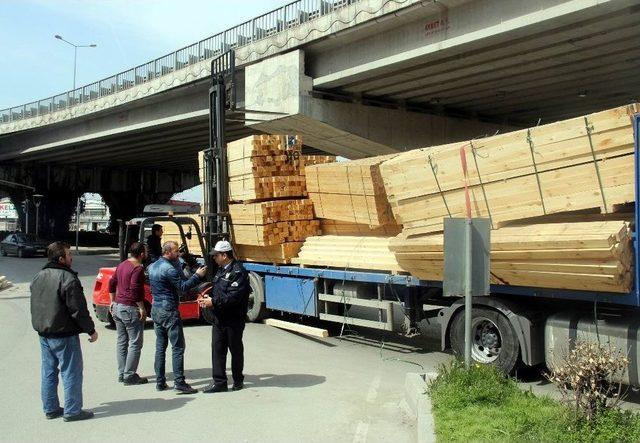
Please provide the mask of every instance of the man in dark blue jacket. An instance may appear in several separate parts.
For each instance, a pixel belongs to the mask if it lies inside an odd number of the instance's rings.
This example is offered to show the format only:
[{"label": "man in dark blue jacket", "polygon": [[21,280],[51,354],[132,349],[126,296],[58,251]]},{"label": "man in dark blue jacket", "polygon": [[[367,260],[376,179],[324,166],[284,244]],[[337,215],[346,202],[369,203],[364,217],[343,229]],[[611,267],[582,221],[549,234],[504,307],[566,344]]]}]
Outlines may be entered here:
[{"label": "man in dark blue jacket", "polygon": [[251,292],[247,271],[239,261],[235,260],[231,245],[228,241],[218,241],[214,248],[214,257],[218,270],[214,278],[211,298],[206,297],[200,301],[200,307],[212,309],[213,324],[212,331],[212,362],[213,382],[202,390],[206,393],[224,392],[228,390],[226,367],[227,354],[230,350],[234,392],[243,389],[243,370],[244,362],[242,337],[245,326],[249,296]]},{"label": "man in dark blue jacket", "polygon": [[154,328],[156,335],[156,348],[154,368],[156,375],[156,390],[167,390],[165,371],[165,354],[169,341],[172,346],[172,366],[174,374],[174,389],[179,393],[190,394],[198,391],[185,382],[184,369],[184,360],[185,342],[182,323],[178,309],[179,305],[179,292],[186,292],[199,284],[206,274],[206,267],[201,267],[187,280],[180,268],[179,259],[179,248],[177,242],[169,241],[162,246],[162,257],[149,266],[149,277],[153,301],[151,315],[154,322]]}]

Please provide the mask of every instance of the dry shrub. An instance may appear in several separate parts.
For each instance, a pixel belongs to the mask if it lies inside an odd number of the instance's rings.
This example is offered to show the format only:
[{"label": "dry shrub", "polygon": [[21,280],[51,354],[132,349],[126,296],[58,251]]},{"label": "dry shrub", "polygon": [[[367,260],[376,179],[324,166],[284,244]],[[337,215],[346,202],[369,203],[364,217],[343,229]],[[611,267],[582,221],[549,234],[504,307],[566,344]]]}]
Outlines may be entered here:
[{"label": "dry shrub", "polygon": [[629,365],[629,360],[623,353],[608,345],[606,346],[595,342],[579,341],[569,354],[564,363],[548,374],[547,378],[557,386],[561,392],[564,400],[574,409],[576,415],[580,415],[590,421],[598,414],[617,407],[621,400],[622,384],[614,381],[620,378]]}]

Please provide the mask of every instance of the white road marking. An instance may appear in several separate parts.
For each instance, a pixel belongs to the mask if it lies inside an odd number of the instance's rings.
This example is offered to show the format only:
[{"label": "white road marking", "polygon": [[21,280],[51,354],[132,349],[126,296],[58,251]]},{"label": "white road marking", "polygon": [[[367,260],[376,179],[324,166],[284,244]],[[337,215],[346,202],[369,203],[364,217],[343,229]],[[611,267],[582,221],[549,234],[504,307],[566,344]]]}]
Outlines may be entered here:
[{"label": "white road marking", "polygon": [[369,424],[364,422],[360,421],[357,426],[355,434],[353,441],[353,443],[365,443],[367,438],[368,428],[369,430]]},{"label": "white road marking", "polygon": [[380,375],[377,375],[374,379],[370,385],[367,395],[366,400],[369,403],[373,403],[376,399],[378,395],[378,391],[380,386],[381,380],[381,379]]}]

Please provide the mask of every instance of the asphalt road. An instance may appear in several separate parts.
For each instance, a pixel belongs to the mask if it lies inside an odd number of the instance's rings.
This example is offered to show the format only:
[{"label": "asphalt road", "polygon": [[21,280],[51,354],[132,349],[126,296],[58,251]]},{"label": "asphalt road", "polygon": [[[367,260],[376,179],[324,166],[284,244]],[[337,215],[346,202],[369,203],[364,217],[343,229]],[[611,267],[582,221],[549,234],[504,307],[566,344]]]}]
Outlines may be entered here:
[{"label": "asphalt road", "polygon": [[[437,351],[438,334],[424,340],[404,341],[360,331],[341,338],[311,339],[261,324],[248,324],[245,334],[246,389],[242,391],[208,395],[177,396],[173,391],[159,392],[154,390],[153,375],[154,334],[150,323],[147,327],[139,374],[151,377],[151,383],[143,386],[124,386],[116,382],[115,331],[99,323],[99,340],[92,345],[82,336],[84,359],[84,407],[97,413],[95,418],[84,422],[66,423],[61,420],[45,420],[39,397],[40,360],[37,336],[30,326],[28,283],[45,262],[42,258],[21,259],[0,257],[0,274],[17,284],[15,288],[0,292],[0,323],[3,327],[0,342],[0,370],[3,376],[0,427],[3,441],[65,441],[76,438],[86,442],[129,440],[146,441],[299,442],[353,441],[362,442],[394,441],[415,441],[415,426],[401,407],[406,372],[432,371],[451,356]],[[187,379],[194,387],[201,388],[210,381],[210,326],[191,322],[185,329],[187,344],[185,363]],[[78,271],[90,303],[91,291],[98,267],[116,264],[116,256],[81,256],[75,258],[73,268]]]}]

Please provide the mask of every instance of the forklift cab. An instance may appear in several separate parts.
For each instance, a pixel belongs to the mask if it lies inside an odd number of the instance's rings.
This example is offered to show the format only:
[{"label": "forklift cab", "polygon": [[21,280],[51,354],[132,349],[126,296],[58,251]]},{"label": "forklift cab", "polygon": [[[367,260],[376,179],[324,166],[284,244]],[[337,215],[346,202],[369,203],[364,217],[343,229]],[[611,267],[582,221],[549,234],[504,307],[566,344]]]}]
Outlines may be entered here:
[{"label": "forklift cab", "polygon": [[119,243],[119,253],[121,262],[126,259],[131,245],[134,241],[145,242],[147,238],[151,233],[153,224],[165,224],[169,223],[174,224],[180,239],[170,238],[179,244],[180,250],[184,255],[185,261],[200,264],[204,264],[210,267],[210,258],[207,253],[200,228],[198,224],[194,219],[189,217],[159,216],[151,216],[149,217],[141,217],[132,219],[121,225]]}]

